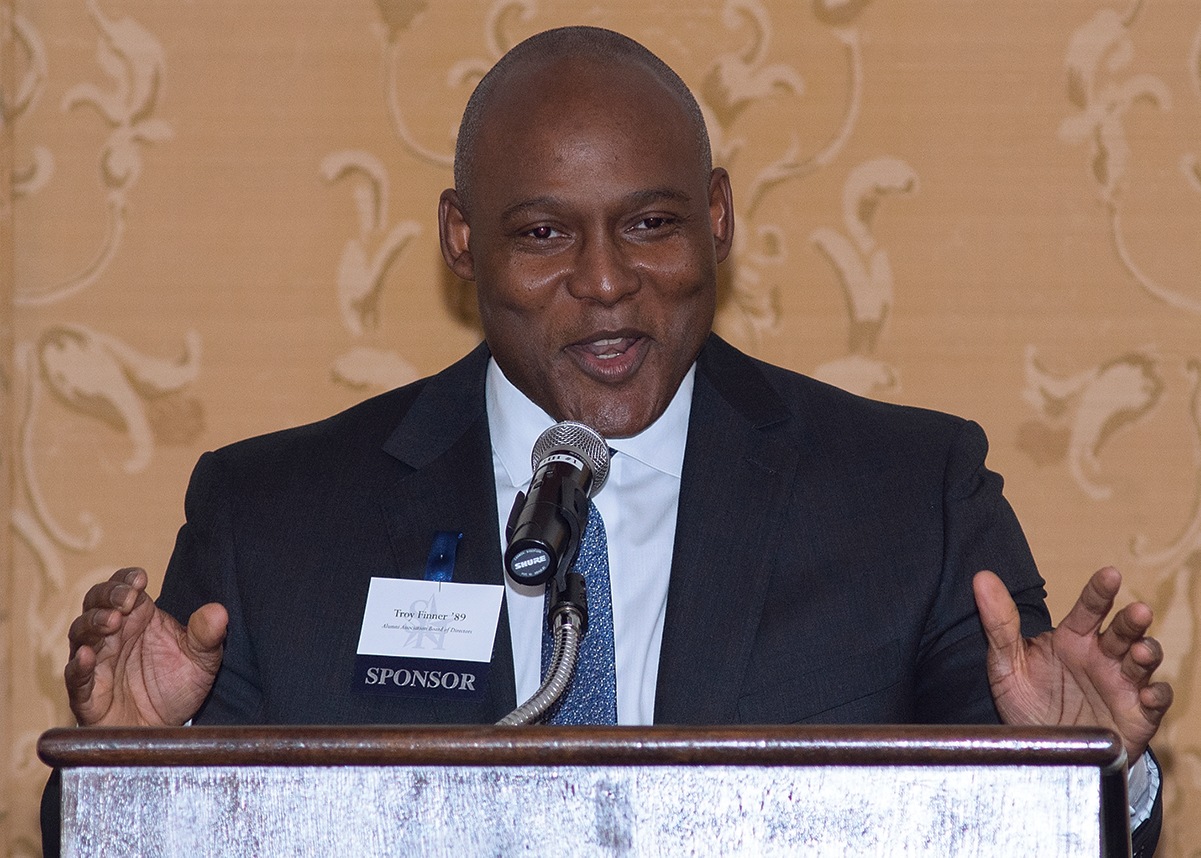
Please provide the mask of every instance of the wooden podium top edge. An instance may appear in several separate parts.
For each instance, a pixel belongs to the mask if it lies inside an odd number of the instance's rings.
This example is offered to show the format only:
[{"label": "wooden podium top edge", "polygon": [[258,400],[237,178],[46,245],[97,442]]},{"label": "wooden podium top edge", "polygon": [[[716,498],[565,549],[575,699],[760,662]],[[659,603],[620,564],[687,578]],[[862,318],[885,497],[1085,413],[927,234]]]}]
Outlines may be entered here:
[{"label": "wooden podium top edge", "polygon": [[53,767],[188,766],[441,765],[753,765],[758,766],[893,765],[1083,765],[1110,768],[1125,761],[1119,738],[1109,730],[1070,728],[1022,728],[995,726],[759,726],[701,727],[255,726],[249,727],[109,728],[58,728],[45,732],[38,741],[38,757]]}]

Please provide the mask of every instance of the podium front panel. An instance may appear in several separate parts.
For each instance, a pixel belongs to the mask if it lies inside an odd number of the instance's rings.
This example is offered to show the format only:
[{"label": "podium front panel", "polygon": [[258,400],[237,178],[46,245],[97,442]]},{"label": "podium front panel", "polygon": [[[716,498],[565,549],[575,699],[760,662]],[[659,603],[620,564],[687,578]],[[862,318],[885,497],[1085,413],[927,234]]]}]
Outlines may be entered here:
[{"label": "podium front panel", "polygon": [[370,856],[583,855],[1052,856],[1056,858],[1128,854],[1126,829],[1113,830],[1114,808],[1125,817],[1121,750],[1105,735],[1015,743],[1011,734],[961,735],[939,730],[851,733],[828,730],[705,731],[657,730],[498,731],[355,733],[349,739],[304,727],[300,733],[251,734],[174,731],[142,745],[124,736],[71,745],[103,734],[77,731],[44,744],[43,758],[63,766],[63,856]]},{"label": "podium front panel", "polygon": [[370,767],[237,767],[105,769],[77,768],[64,773],[64,856],[216,856],[531,855],[846,855],[1098,856],[1101,837],[1099,816],[1079,814],[1079,808],[1096,805],[1101,790],[1097,770],[1034,766],[1003,770],[986,767],[838,767],[798,768],[724,767]]}]

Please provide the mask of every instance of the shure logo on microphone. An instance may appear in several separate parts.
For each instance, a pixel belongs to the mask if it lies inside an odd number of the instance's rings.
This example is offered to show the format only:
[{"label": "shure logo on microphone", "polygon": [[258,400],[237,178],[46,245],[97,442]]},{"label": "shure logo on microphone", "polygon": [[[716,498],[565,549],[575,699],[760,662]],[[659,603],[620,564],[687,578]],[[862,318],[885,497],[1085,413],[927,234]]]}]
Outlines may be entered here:
[{"label": "shure logo on microphone", "polygon": [[545,557],[540,554],[539,555],[526,559],[516,561],[513,565],[513,569],[523,569],[535,565],[545,563]]}]

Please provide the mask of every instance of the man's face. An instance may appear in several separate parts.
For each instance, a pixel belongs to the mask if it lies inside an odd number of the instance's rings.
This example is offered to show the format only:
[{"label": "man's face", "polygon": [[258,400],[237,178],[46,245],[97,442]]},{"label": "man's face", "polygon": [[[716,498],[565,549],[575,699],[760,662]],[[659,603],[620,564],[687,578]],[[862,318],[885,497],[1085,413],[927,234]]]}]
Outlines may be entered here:
[{"label": "man's face", "polygon": [[710,331],[716,306],[716,265],[728,254],[734,226],[729,181],[722,169],[707,175],[687,116],[672,93],[641,67],[605,67],[570,59],[511,76],[495,96],[479,133],[466,211],[453,191],[444,192],[440,213],[444,257],[458,275],[475,281],[485,336],[500,368],[517,387],[557,420],[581,420],[610,438],[637,434],[663,413]]}]

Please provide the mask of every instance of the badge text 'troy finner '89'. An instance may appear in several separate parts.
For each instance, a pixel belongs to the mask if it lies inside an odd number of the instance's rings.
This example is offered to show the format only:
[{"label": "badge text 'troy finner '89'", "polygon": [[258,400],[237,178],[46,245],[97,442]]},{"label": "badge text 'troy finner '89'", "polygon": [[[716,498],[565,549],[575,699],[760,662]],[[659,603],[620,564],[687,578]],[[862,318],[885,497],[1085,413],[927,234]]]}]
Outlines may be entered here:
[{"label": "badge text 'troy finner '89'", "polygon": [[372,577],[355,662],[353,690],[360,693],[418,697],[435,697],[473,701],[481,699],[486,691],[489,667],[504,586]]}]

